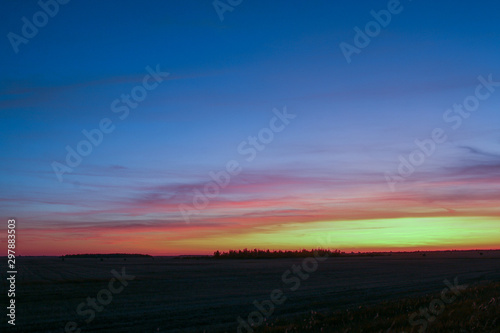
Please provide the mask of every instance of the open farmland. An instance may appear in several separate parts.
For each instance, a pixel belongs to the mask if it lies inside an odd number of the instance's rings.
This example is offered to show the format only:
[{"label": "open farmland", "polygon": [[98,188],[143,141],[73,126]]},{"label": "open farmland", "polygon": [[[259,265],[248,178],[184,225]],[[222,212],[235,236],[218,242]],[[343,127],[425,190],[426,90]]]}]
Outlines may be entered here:
[{"label": "open farmland", "polygon": [[[481,256],[477,251],[429,253],[425,256],[415,253],[376,257],[346,257],[330,258],[318,264],[317,270],[300,280],[300,286],[294,291],[290,290],[294,283],[282,281],[282,275],[294,265],[300,265],[303,259],[231,260],[197,259],[177,259],[168,257],[115,259],[62,259],[54,257],[18,257],[18,272],[16,284],[16,326],[8,331],[29,332],[63,332],[68,321],[75,322],[82,332],[236,332],[237,317],[247,318],[250,312],[257,310],[252,303],[256,300],[260,302],[270,299],[270,293],[275,289],[281,289],[286,299],[266,321],[291,318],[310,312],[343,310],[408,297],[420,296],[441,291],[446,286],[443,281],[458,278],[459,284],[474,284],[500,280],[500,251],[485,251]],[[109,281],[114,278],[112,270],[120,273],[124,270],[126,274],[134,276],[121,291],[112,295],[112,300],[86,324],[90,316],[77,313],[77,307],[89,297],[95,298],[102,289],[109,289]],[[2,276],[3,290],[7,289],[6,277]],[[5,264],[6,260],[2,260],[2,274],[7,271]],[[6,304],[6,293],[2,292],[2,304]],[[3,314],[3,328],[7,325]],[[115,280],[116,289],[121,284]],[[89,310],[87,305],[80,310]]]}]

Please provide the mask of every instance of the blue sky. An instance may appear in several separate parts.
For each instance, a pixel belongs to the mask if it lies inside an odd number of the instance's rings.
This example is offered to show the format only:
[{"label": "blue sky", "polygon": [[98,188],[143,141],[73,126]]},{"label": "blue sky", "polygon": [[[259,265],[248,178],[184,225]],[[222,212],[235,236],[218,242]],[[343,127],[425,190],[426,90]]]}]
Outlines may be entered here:
[{"label": "blue sky", "polygon": [[[226,244],[229,231],[237,226],[256,236],[245,239],[245,231],[237,231],[243,248],[250,241],[259,246],[270,246],[257,232],[264,226],[291,223],[301,230],[307,223],[414,217],[446,217],[451,211],[462,217],[486,217],[498,225],[498,195],[500,156],[499,113],[500,91],[493,92],[455,131],[442,118],[446,110],[475,92],[480,76],[500,81],[499,5],[493,1],[400,1],[401,10],[348,64],[339,47],[340,42],[353,43],[355,26],[362,28],[373,19],[369,12],[387,9],[388,1],[243,1],[220,20],[211,1],[144,1],[68,2],[25,44],[20,44],[16,54],[7,36],[11,32],[22,35],[23,15],[32,21],[33,15],[41,10],[36,1],[3,3],[0,81],[0,145],[2,149],[0,209],[1,216],[15,216],[23,221],[30,244],[29,253],[64,253],[81,249],[66,243],[43,252],[47,240],[70,238],[83,249],[89,240],[108,245],[102,250],[147,250],[151,227],[158,234],[171,235],[176,241],[155,243],[156,253],[173,253],[174,244],[181,252],[212,251],[214,244]],[[392,193],[383,175],[397,171],[400,155],[407,157],[415,148],[414,139],[425,140],[436,126],[445,129],[448,139]],[[187,224],[177,208],[182,204],[191,205],[195,191],[211,181],[208,172],[223,170],[228,160],[241,160],[242,172]],[[75,149],[84,131],[97,128],[102,118],[110,118],[116,128],[59,183],[51,165],[54,161],[65,162],[67,144]],[[109,105],[141,83],[149,66],[171,74],[121,121]],[[267,126],[277,110],[285,109],[296,117],[249,163],[238,152],[238,145]],[[129,249],[109,234],[116,229],[125,240],[135,233],[145,233],[144,239]],[[208,232],[211,241],[200,245],[200,236]],[[374,247],[366,242],[355,247],[369,249]],[[489,237],[475,243],[490,246]],[[46,230],[60,230],[49,238]],[[456,196],[470,194],[467,202]]]}]

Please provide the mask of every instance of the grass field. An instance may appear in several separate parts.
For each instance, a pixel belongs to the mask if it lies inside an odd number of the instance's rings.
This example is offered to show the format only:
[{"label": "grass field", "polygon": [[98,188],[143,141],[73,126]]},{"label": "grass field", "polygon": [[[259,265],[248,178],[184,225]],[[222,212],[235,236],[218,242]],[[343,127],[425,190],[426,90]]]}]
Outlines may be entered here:
[{"label": "grass field", "polygon": [[[499,332],[493,328],[498,325],[498,304],[500,273],[500,251],[485,251],[481,256],[477,251],[429,253],[425,256],[415,253],[376,257],[332,257],[318,263],[316,270],[299,279],[299,286],[289,279],[295,276],[292,267],[301,264],[304,259],[218,260],[210,259],[178,259],[166,257],[115,259],[62,259],[54,257],[22,257],[17,259],[18,272],[16,284],[16,328],[6,324],[7,317],[2,314],[2,327],[7,327],[6,332],[64,332],[68,322],[73,322],[84,332],[236,332],[238,326],[237,317],[247,320],[251,313],[257,311],[254,300],[261,304],[271,298],[272,291],[278,289],[283,292],[281,304],[275,304],[271,316],[262,315],[263,322],[250,328],[254,332],[402,332],[416,332],[424,324],[412,325],[408,322],[410,314],[431,303],[446,286],[445,280],[469,285],[469,289],[464,291],[428,324],[427,331],[436,332],[446,324],[454,321],[454,328],[476,328],[472,332],[483,332],[479,326],[481,315],[486,315],[484,331]],[[113,288],[122,290],[111,294],[112,298],[90,321],[90,307],[85,304],[88,297],[95,298],[103,290],[109,290],[110,281],[115,278]],[[112,272],[132,275],[123,288]],[[1,266],[3,289],[7,289],[5,259]],[[285,282],[282,277],[287,270],[293,271]],[[2,292],[2,304],[6,304],[6,292]],[[82,307],[79,314],[76,309],[83,303]],[[249,329],[240,328],[243,333]]]}]

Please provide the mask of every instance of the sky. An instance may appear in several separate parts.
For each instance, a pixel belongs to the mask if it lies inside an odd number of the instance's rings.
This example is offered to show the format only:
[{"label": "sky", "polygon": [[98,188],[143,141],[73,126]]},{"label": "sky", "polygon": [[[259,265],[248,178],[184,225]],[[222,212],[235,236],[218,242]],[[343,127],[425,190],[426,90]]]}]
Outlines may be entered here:
[{"label": "sky", "polygon": [[495,1],[249,1],[62,1],[9,1],[2,4],[0,86],[0,219],[16,218],[18,255],[56,255],[80,253],[146,253],[154,255],[207,254],[219,250],[251,248],[277,249],[328,248],[349,251],[381,251],[500,248],[500,5]]}]

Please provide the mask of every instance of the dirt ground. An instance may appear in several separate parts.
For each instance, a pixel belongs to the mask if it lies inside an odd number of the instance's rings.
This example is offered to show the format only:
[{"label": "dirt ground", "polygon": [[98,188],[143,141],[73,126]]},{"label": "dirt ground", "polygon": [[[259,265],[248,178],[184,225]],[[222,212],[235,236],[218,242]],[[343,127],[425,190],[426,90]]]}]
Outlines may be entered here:
[{"label": "dirt ground", "polygon": [[[54,257],[22,257],[17,259],[18,274],[16,284],[16,327],[7,326],[5,313],[2,317],[2,332],[64,332],[68,322],[72,322],[84,332],[236,332],[238,316],[246,320],[255,309],[254,300],[260,303],[270,299],[273,290],[280,289],[286,298],[265,321],[291,317],[313,311],[350,309],[383,301],[440,292],[446,285],[445,280],[453,282],[456,277],[460,284],[500,281],[500,251],[471,251],[418,254],[402,254],[394,253],[390,256],[374,257],[346,257],[332,258],[319,262],[316,269],[290,282],[290,278],[299,276],[293,272],[293,265],[302,265],[304,259],[220,260],[206,259],[176,259],[167,257],[114,259],[62,259]],[[111,293],[112,299],[99,311],[94,311],[95,317],[87,323],[89,312],[84,315],[80,313],[91,308],[86,305],[77,312],[79,305],[86,302],[88,297],[95,298],[103,290],[109,290],[109,285],[114,276],[112,270],[135,276],[117,293],[102,292],[101,296]],[[6,305],[7,297],[6,260],[2,260],[2,304]],[[116,279],[113,285],[116,291],[121,284]],[[289,269],[288,280],[281,277]]]}]

